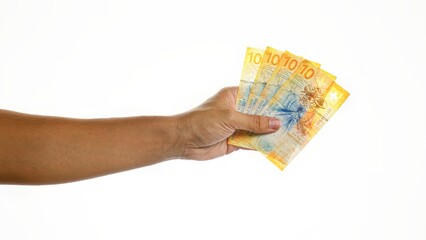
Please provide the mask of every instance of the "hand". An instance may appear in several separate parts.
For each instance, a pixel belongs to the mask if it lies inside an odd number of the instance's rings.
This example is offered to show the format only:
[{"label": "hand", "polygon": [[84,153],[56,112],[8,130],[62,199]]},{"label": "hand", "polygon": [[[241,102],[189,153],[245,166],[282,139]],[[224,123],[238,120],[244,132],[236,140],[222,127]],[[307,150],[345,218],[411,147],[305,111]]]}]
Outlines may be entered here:
[{"label": "hand", "polygon": [[181,115],[180,117],[184,127],[179,130],[183,136],[184,149],[180,157],[187,159],[205,160],[219,157],[232,152],[240,148],[227,144],[227,138],[232,135],[235,131],[239,129],[257,133],[272,133],[279,129],[280,125],[280,121],[275,118],[263,116],[245,114],[238,112],[235,108],[236,97],[238,89],[237,87],[229,87],[223,89],[200,106],[189,112]]}]

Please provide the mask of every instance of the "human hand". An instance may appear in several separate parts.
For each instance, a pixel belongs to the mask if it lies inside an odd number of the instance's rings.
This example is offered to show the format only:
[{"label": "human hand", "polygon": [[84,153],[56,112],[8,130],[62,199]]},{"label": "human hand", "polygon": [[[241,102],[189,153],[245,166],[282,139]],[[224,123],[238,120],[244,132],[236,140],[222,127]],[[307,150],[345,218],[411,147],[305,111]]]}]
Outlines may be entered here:
[{"label": "human hand", "polygon": [[238,112],[235,108],[236,97],[238,89],[237,87],[229,87],[221,90],[215,95],[198,107],[190,111],[179,116],[181,122],[179,131],[182,137],[180,139],[184,142],[183,147],[183,151],[180,157],[187,159],[204,160],[216,158],[232,152],[240,148],[227,144],[227,138],[232,135],[235,131],[239,129],[257,133],[270,133],[274,132],[280,128],[280,122],[277,118],[255,115],[249,115]]},{"label": "human hand", "polygon": [[275,131],[281,126],[278,119],[262,116],[249,115],[237,112],[234,107],[238,88],[232,87],[223,89],[200,106],[188,112],[174,116],[147,116],[101,119],[79,119],[32,115],[0,110],[0,168],[0,183],[27,184],[46,184],[70,182],[146,166],[170,159],[181,158],[202,160],[215,158],[232,152],[239,148],[227,144],[227,138],[238,129],[259,133],[270,133]]}]

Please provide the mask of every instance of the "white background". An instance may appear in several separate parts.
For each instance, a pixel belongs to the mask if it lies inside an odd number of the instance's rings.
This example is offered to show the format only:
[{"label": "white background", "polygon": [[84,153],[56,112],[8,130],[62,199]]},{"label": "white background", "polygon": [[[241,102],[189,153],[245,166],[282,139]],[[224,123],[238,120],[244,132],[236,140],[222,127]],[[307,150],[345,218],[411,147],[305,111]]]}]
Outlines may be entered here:
[{"label": "white background", "polygon": [[425,81],[426,31],[425,2],[420,0],[376,1],[313,1],[145,1],[16,1],[0,0],[0,108],[30,113],[85,118],[176,114],[193,108],[224,86],[238,85],[246,46],[271,47],[288,50],[321,63],[324,69],[338,76],[338,82],[352,94],[348,100],[331,120],[286,169],[282,172],[258,153],[241,151],[209,162],[171,161],[140,169],[71,184],[35,187],[23,186],[0,186],[0,239],[310,239],[426,239],[426,147],[425,130],[426,116]]}]

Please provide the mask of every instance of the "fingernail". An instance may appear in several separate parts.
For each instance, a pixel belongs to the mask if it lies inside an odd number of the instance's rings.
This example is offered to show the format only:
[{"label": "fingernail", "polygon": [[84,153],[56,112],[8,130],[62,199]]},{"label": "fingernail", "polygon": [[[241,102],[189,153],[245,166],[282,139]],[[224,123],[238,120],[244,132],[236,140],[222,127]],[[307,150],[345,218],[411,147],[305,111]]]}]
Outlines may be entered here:
[{"label": "fingernail", "polygon": [[272,129],[276,130],[279,129],[281,124],[279,119],[275,118],[270,118],[269,121],[269,128]]}]

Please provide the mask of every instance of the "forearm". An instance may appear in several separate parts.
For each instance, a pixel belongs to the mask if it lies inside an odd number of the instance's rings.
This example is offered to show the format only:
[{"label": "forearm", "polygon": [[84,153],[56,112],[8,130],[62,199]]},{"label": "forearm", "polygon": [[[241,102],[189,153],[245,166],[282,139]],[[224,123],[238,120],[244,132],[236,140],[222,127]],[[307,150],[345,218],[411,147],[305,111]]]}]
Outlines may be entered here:
[{"label": "forearm", "polygon": [[183,147],[179,134],[179,117],[140,117],[86,120],[49,117],[42,117],[2,111],[0,121],[0,182],[7,183],[37,184],[69,182],[103,175],[149,165],[180,156]]}]

